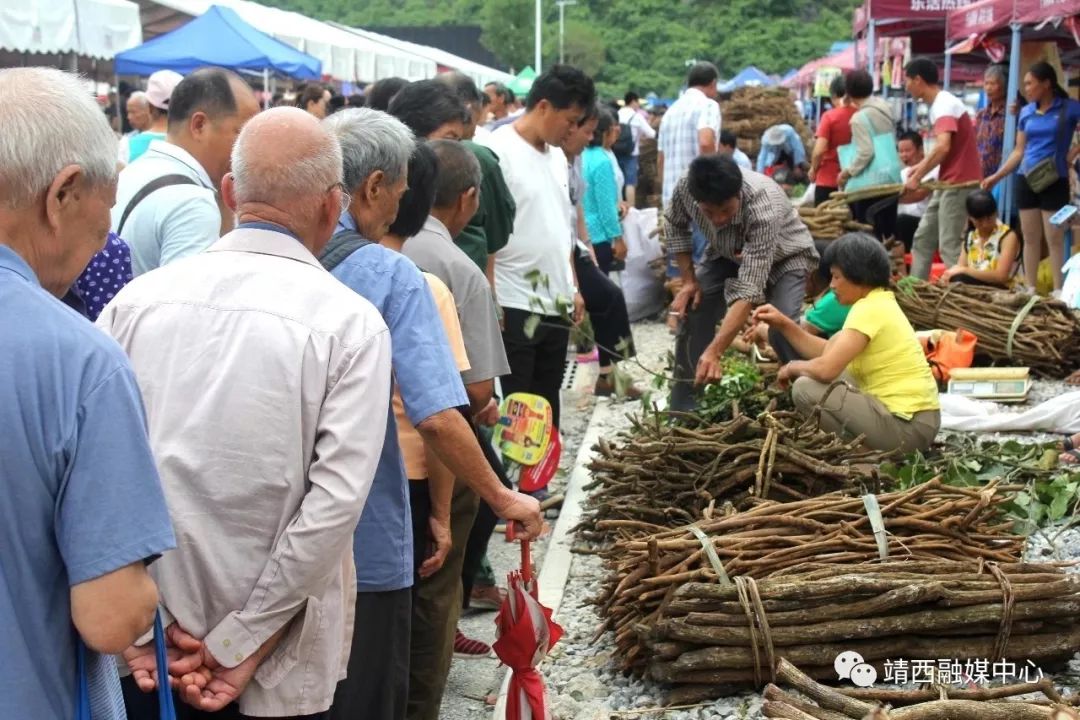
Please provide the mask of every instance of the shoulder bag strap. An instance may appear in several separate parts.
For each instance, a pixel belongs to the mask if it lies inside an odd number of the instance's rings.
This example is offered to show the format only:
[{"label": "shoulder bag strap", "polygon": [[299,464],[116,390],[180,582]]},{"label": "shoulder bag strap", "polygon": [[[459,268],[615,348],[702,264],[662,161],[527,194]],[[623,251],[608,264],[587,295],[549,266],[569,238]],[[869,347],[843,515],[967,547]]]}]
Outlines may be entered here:
[{"label": "shoulder bag strap", "polygon": [[138,204],[151,194],[162,188],[177,185],[196,185],[197,183],[187,176],[180,174],[169,174],[154,179],[141,188],[132,198],[122,213],[116,234],[122,237],[123,228],[130,214]]}]

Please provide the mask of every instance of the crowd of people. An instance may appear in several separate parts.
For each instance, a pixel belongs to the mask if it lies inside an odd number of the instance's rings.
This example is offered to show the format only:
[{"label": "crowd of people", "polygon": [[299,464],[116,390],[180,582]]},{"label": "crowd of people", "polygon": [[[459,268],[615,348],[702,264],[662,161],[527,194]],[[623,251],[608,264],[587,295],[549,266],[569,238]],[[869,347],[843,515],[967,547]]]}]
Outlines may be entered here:
[{"label": "crowd of people", "polygon": [[[1065,227],[1050,222],[1050,217],[1071,201],[1069,174],[1080,147],[1071,142],[1080,118],[1080,102],[1071,99],[1059,83],[1056,70],[1047,62],[1034,63],[1025,74],[1022,102],[1010,106],[1005,97],[1006,80],[1004,66],[990,65],[984,76],[985,107],[973,113],[957,96],[941,88],[935,63],[917,58],[906,67],[907,93],[928,106],[932,143],[927,153],[922,136],[912,130],[896,135],[892,105],[873,94],[873,78],[861,69],[835,79],[830,90],[832,109],[823,115],[817,129],[810,178],[816,182],[815,205],[825,201],[837,189],[898,182],[906,187],[901,197],[853,204],[855,219],[872,224],[878,237],[899,240],[912,256],[911,274],[928,280],[935,262],[945,265],[936,278],[1034,291],[1039,283],[1039,263],[1047,256],[1054,292],[1061,292]],[[997,218],[1003,180],[1015,173],[1013,218]],[[1018,114],[1017,140],[1009,157],[1003,157],[1006,114]],[[929,181],[948,185],[932,192],[919,186]],[[840,155],[847,146],[855,149],[846,163]],[[986,218],[986,232],[977,232],[980,218]],[[1016,242],[1000,243],[1008,235]],[[868,178],[878,169],[885,174]]]},{"label": "crowd of people", "polygon": [[[151,76],[146,90],[126,99],[133,131],[121,143],[76,76],[43,67],[0,71],[0,89],[53,109],[56,121],[43,125],[19,102],[0,110],[7,133],[0,165],[0,303],[4,308],[4,456],[0,618],[12,682],[0,705],[2,717],[74,717],[78,673],[87,678],[98,717],[158,718],[158,684],[172,683],[180,717],[438,718],[452,657],[490,657],[491,646],[456,630],[462,607],[498,608],[506,597],[485,566],[486,546],[500,518],[531,539],[545,529],[538,498],[515,491],[488,437],[500,414],[497,393],[531,392],[549,400],[559,427],[559,394],[571,327],[589,313],[601,355],[596,395],[615,394],[615,366],[635,353],[625,299],[608,272],[627,253],[618,229],[633,166],[612,152],[621,132],[613,107],[599,104],[591,78],[560,64],[538,77],[523,104],[498,85],[482,89],[456,72],[421,82],[383,81],[339,105],[320,84],[301,87],[291,105],[264,110],[245,79],[220,67]],[[151,621],[160,613],[171,677],[158,677]]]},{"label": "crowd of people", "polygon": [[[1063,260],[1061,234],[1048,216],[1067,200],[1070,142],[1080,111],[1044,63],[1030,68],[1016,147],[1006,158],[994,133],[1008,111],[999,70],[987,71],[988,108],[976,117],[939,85],[935,64],[917,58],[906,67],[908,93],[929,105],[934,141],[928,152],[916,132],[895,137],[895,118],[863,70],[836,79],[809,158],[790,125],[769,127],[755,166],[721,124],[717,67],[704,61],[689,68],[686,91],[661,117],[646,115],[634,91],[619,104],[599,102],[590,77],[560,64],[539,75],[524,99],[497,82],[482,88],[458,72],[423,81],[383,80],[346,99],[312,83],[265,111],[245,78],[220,68],[156,74],[125,102],[133,132],[119,139],[74,75],[43,68],[1,70],[0,91],[26,101],[0,106],[7,142],[0,145],[0,289],[3,389],[0,479],[10,500],[0,507],[0,633],[11,660],[0,716],[71,718],[81,672],[102,717],[157,718],[157,686],[171,683],[182,717],[436,719],[453,657],[487,657],[492,647],[457,630],[462,608],[499,608],[505,596],[486,565],[487,544],[500,518],[531,539],[545,530],[538,498],[515,491],[490,438],[502,397],[522,391],[548,400],[556,431],[561,421],[560,391],[572,328],[589,316],[600,363],[595,395],[642,394],[615,381],[619,363],[636,354],[625,298],[613,277],[628,255],[621,220],[638,199],[641,141],[655,139],[667,254],[682,283],[669,311],[677,323],[670,408],[693,410],[701,387],[722,378],[724,353],[740,338],[767,337],[798,409],[876,449],[926,450],[940,426],[937,387],[918,340],[889,289],[893,270],[882,237],[899,236],[914,254],[912,274],[927,278],[936,254],[947,266],[941,279],[1009,287],[1033,285],[1044,238],[1057,269]],[[820,204],[834,191],[895,180],[904,194],[853,208],[881,237],[855,233],[817,244],[775,174],[781,166],[809,174]],[[1020,233],[999,212],[993,188],[1017,168]],[[155,640],[168,648],[169,678],[157,675]],[[821,294],[803,317],[808,286]],[[41,124],[37,107],[51,107],[55,120]],[[164,631],[147,632],[159,614]]]}]

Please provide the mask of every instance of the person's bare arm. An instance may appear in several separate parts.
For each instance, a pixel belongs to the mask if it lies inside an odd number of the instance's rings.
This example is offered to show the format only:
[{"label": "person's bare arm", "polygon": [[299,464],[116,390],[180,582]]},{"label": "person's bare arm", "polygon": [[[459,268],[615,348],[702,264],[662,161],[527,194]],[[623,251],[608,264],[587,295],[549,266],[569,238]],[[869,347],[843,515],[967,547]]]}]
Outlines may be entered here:
[{"label": "person's bare arm", "polygon": [[698,130],[699,155],[710,155],[717,152],[717,135],[714,129],[710,128],[704,128]]},{"label": "person's bare arm", "polygon": [[958,274],[963,274],[976,280],[1002,286],[1006,285],[1010,278],[1019,253],[1019,241],[1015,233],[1011,232],[1002,239],[1000,247],[1000,258],[995,269],[983,270],[972,268],[968,265],[966,254],[961,252],[957,269],[949,273],[950,278]]},{"label": "person's bare arm", "polygon": [[492,507],[496,514],[504,518],[522,523],[525,528],[523,535],[527,540],[538,537],[542,530],[543,524],[538,502],[530,496],[515,492],[504,487],[488,463],[471,428],[462,415],[455,408],[434,414],[418,424],[417,428],[426,443],[432,447],[445,465]]},{"label": "person's bare arm", "polygon": [[998,171],[994,173],[983,181],[982,185],[984,189],[990,189],[1014,171],[1020,166],[1025,151],[1026,143],[1026,133],[1022,131],[1017,131],[1015,146]]},{"label": "person's bare arm", "polygon": [[464,385],[469,400],[470,410],[471,414],[479,413],[487,407],[490,401],[494,396],[494,381],[490,379]]},{"label": "person's bare arm", "polygon": [[826,347],[827,341],[817,333],[807,330],[805,319],[802,324],[794,321],[772,305],[767,304],[759,307],[753,312],[753,320],[755,325],[763,323],[777,330],[800,356],[804,358],[812,358],[820,356]]},{"label": "person's bare arm", "polygon": [[133,644],[153,623],[158,598],[156,585],[140,560],[100,577],[74,585],[70,590],[70,598],[72,621],[87,646],[98,652],[117,655]]},{"label": "person's bare arm", "polygon": [[934,148],[924,159],[921,163],[913,168],[908,179],[909,186],[913,184],[917,185],[924,177],[941,164],[950,153],[954,132],[942,132],[936,135]]},{"label": "person's bare arm", "polygon": [[811,182],[815,182],[817,173],[824,154],[828,149],[828,139],[819,136],[815,141],[812,151],[809,173],[809,178]]},{"label": "person's bare arm", "polygon": [[663,185],[664,173],[664,155],[663,151],[658,150],[657,155],[657,178],[662,188]]},{"label": "person's bare arm", "polygon": [[780,376],[782,381],[789,381],[801,376],[809,377],[823,383],[830,383],[839,378],[846,368],[869,344],[869,338],[856,330],[841,330],[828,342],[824,351],[817,357],[808,360],[794,361],[785,366]]}]

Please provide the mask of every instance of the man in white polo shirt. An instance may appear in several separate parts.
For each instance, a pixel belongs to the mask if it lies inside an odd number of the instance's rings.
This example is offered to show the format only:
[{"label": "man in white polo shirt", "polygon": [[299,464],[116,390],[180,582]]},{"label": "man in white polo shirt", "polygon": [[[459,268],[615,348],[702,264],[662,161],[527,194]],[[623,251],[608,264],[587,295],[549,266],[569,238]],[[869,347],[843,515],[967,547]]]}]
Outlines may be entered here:
[{"label": "man in white polo shirt", "polygon": [[[493,132],[488,145],[498,155],[503,173],[518,209],[509,243],[495,254],[496,297],[504,310],[503,340],[511,372],[500,380],[504,393],[525,392],[541,395],[552,404],[554,425],[559,424],[559,396],[569,337],[568,313],[577,323],[584,313],[584,302],[577,290],[572,258],[573,238],[570,217],[567,162],[560,147],[597,99],[592,80],[576,68],[557,64],[536,79],[527,98],[525,115]],[[539,316],[541,322],[529,318]]]},{"label": "man in white polo shirt", "polygon": [[119,174],[116,203],[112,210],[112,231],[121,237],[131,249],[133,275],[137,276],[177,259],[200,252],[221,237],[222,220],[216,193],[222,178],[229,170],[230,153],[241,128],[260,109],[254,93],[239,75],[220,68],[204,68],[191,73],[175,86],[170,101],[167,139],[153,141],[145,154]]}]

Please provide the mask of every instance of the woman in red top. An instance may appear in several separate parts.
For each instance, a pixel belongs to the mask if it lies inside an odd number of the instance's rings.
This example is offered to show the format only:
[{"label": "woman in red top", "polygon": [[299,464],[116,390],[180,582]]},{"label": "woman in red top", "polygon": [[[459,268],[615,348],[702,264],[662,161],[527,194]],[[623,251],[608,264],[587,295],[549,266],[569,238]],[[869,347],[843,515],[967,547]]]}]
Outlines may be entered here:
[{"label": "woman in red top", "polygon": [[846,104],[846,92],[844,76],[837,76],[830,85],[830,94],[833,107],[821,117],[816,133],[816,138],[812,153],[809,177],[815,184],[815,205],[819,205],[829,198],[830,193],[837,191],[839,184],[838,179],[841,171],[837,150],[840,146],[851,143],[852,139],[850,121],[857,109]]}]

